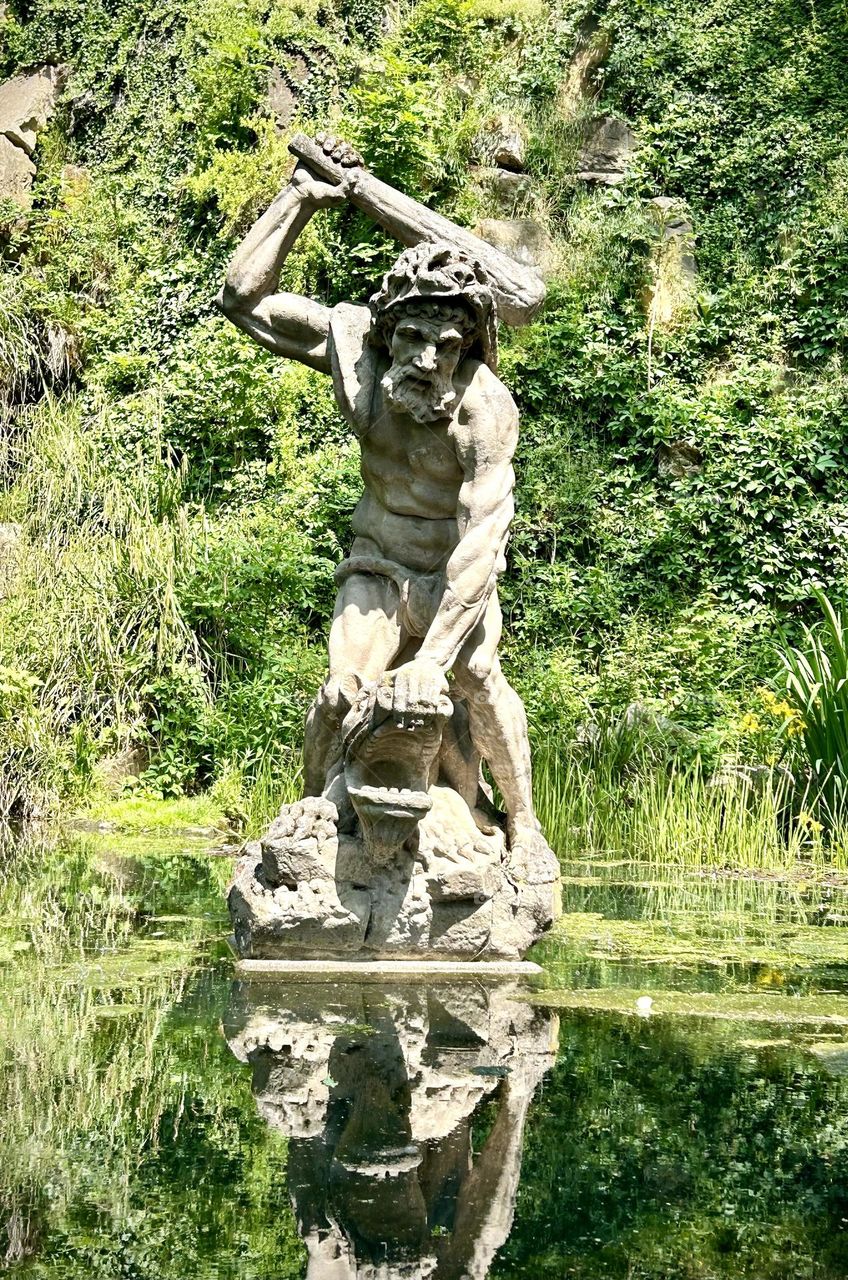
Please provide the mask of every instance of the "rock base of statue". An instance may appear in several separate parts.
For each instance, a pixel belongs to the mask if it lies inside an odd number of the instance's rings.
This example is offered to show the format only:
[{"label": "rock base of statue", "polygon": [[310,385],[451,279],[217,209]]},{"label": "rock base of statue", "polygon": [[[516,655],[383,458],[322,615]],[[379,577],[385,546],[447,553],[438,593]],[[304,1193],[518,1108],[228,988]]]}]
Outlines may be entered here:
[{"label": "rock base of statue", "polygon": [[543,934],[559,913],[560,885],[557,859],[539,833],[530,832],[526,843],[510,850],[500,826],[481,830],[464,801],[450,786],[433,785],[425,795],[430,807],[416,819],[411,836],[394,846],[387,828],[404,820],[401,792],[394,810],[389,802],[382,810],[383,839],[375,839],[374,823],[366,835],[358,822],[350,833],[340,832],[339,811],[329,798],[310,798],[284,807],[262,840],[248,845],[235,870],[229,903],[237,949],[243,958],[304,958],[516,960]]},{"label": "rock base of statue", "polygon": [[236,869],[228,900],[237,948],[243,958],[518,960],[549,927],[560,909],[559,862],[537,829],[530,827],[509,846],[482,779],[480,758],[470,741],[465,704],[445,695],[436,706],[426,704],[397,715],[389,677],[360,689],[341,726],[342,757],[328,775],[324,795],[285,806],[262,840],[248,846]]}]

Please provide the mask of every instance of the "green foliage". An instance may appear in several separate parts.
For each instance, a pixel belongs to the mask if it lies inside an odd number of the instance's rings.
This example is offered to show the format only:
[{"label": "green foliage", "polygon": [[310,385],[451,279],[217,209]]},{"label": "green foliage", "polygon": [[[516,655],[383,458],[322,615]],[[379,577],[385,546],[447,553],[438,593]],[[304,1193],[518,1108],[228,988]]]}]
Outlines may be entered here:
[{"label": "green foliage", "polygon": [[831,850],[824,851],[819,828],[802,809],[804,821],[792,821],[786,777],[776,772],[756,793],[743,781],[734,784],[732,768],[726,786],[715,783],[708,764],[699,757],[687,764],[686,755],[692,744],[661,725],[640,724],[618,718],[597,726],[596,735],[582,750],[573,747],[567,754],[545,745],[537,752],[535,790],[539,817],[554,848],[564,860],[618,858],[629,862],[765,873],[801,869],[807,874],[811,865],[824,865],[826,855],[841,868],[846,867],[846,828],[840,827]]},{"label": "green foliage", "polygon": [[786,674],[787,693],[800,718],[797,737],[803,746],[812,780],[813,794],[830,826],[839,823],[846,811],[848,779],[848,641],[842,609],[836,606],[822,590],[814,592],[823,617],[816,625],[803,627],[803,638],[797,647],[784,642],[780,655]]},{"label": "green foliage", "polygon": [[[557,268],[544,314],[530,329],[502,336],[502,372],[522,411],[515,529],[502,594],[508,618],[506,654],[538,738],[565,743],[588,724],[620,725],[635,702],[689,730],[703,759],[772,751],[772,741],[737,728],[774,675],[773,639],[780,624],[795,642],[814,582],[840,593],[847,578],[845,468],[848,157],[842,124],[848,103],[844,10],[833,0],[808,11],[793,1],[709,0],[693,14],[664,1],[618,0],[604,7],[596,39],[610,46],[595,105],[569,108],[561,93],[585,8],[568,0],[425,0],[398,8],[390,25],[372,2],[186,0],[164,7],[145,0],[20,0],[4,25],[3,73],[53,60],[71,67],[61,112],[40,140],[33,211],[4,225],[0,291],[0,405],[4,520],[21,524],[19,568],[0,604],[0,660],[33,690],[19,730],[8,715],[9,776],[28,778],[12,808],[85,783],[96,755],[137,740],[155,748],[147,786],[170,793],[238,776],[242,808],[252,779],[284,788],[297,760],[303,714],[320,676],[335,564],[346,551],[359,483],[357,458],[322,376],[278,362],[235,332],[213,307],[235,241],[287,177],[289,130],[329,125],[358,144],[377,173],[461,221],[495,213],[469,170],[481,125],[493,112],[510,111],[527,131],[532,214],[555,236]],[[395,249],[361,214],[347,210],[315,218],[288,263],[282,286],[331,301],[365,298]],[[662,231],[649,200],[671,195],[694,222],[698,276],[689,304],[667,325],[650,326],[647,312]],[[573,177],[588,110],[626,117],[641,143],[626,181],[614,190],[585,190]],[[292,120],[281,131],[266,100],[272,69],[292,93]],[[667,460],[681,444],[700,462],[678,471]]]}]

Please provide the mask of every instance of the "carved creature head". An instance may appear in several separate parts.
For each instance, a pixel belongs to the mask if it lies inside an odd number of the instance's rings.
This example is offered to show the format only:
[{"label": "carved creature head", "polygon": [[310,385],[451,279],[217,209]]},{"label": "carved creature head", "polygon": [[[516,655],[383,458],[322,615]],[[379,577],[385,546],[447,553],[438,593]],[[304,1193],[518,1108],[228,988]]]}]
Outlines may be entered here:
[{"label": "carved creature head", "polygon": [[421,304],[429,304],[429,314],[451,317],[454,325],[461,320],[462,354],[469,353],[497,371],[497,318],[495,301],[489,279],[480,262],[448,242],[423,243],[404,251],[384,277],[381,287],[370,301],[372,316],[372,340],[385,347],[394,355],[393,338],[402,313],[421,315]]},{"label": "carved creature head", "polygon": [[436,711],[425,709],[410,722],[413,727],[399,728],[392,713],[391,677],[386,677],[381,684],[364,686],[342,724],[344,773],[348,793],[359,820],[368,857],[374,865],[388,864],[416,830],[420,820],[432,805],[429,790],[441,743],[443,728],[453,709],[451,699],[445,695]]}]

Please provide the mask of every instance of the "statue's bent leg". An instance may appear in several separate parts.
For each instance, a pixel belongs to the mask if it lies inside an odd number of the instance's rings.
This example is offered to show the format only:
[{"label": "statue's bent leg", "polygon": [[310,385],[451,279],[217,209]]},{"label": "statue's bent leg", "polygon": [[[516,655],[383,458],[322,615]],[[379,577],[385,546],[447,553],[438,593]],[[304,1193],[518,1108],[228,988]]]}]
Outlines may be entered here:
[{"label": "statue's bent leg", "polygon": [[394,582],[378,576],[354,574],[345,581],[338,594],[329,639],[329,674],[307,714],[304,747],[304,790],[306,795],[321,795],[328,774],[341,755],[340,730],[342,721],[361,685],[378,679],[393,663],[406,638],[399,617],[399,591]]},{"label": "statue's bent leg", "polygon": [[488,763],[493,778],[503,796],[507,811],[510,839],[514,840],[517,833],[540,830],[533,806],[531,760],[526,715],[522,701],[503,675],[497,653],[502,627],[502,617],[497,595],[493,594],[483,617],[469,636],[454,665],[455,682],[467,701],[471,735],[475,748]]}]

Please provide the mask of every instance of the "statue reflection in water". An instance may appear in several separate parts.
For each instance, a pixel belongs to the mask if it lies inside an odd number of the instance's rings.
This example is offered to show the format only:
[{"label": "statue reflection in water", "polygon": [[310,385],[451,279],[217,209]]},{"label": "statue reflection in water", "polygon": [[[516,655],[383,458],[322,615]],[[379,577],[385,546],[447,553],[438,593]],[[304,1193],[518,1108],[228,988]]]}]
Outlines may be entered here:
[{"label": "statue reflection in water", "polygon": [[555,1015],[521,1000],[515,987],[468,982],[435,985],[304,982],[264,985],[251,981],[235,983],[225,1029],[230,1047],[241,1061],[251,1064],[257,1108],[269,1123],[289,1138],[289,1189],[308,1254],[307,1280],[482,1280],[511,1228],[520,1171],[524,1123],[535,1089],[554,1061],[558,1026]]}]

